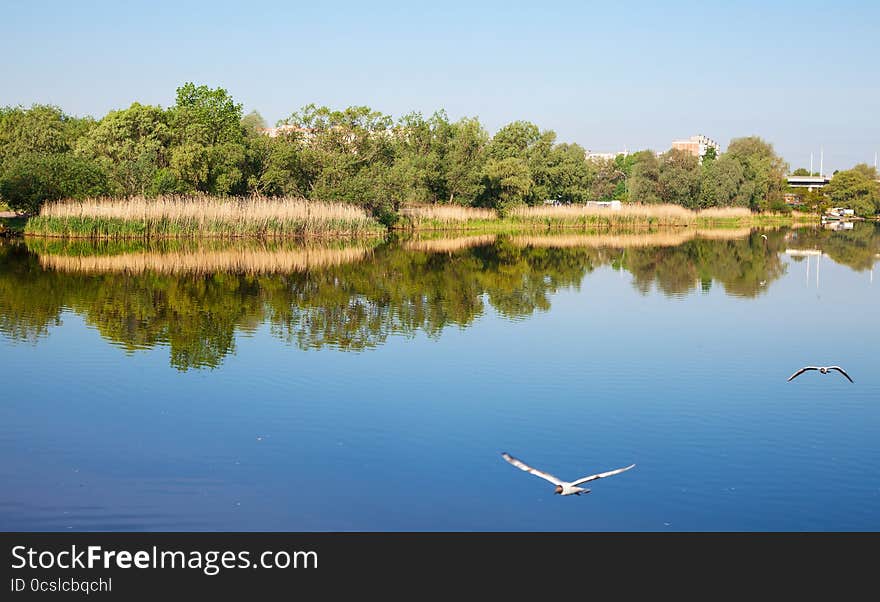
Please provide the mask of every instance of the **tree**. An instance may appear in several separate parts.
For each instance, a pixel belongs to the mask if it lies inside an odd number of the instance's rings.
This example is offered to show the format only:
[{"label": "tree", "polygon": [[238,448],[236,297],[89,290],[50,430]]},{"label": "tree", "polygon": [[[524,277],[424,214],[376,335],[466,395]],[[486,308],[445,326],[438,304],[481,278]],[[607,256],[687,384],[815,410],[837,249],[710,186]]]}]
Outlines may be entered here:
[{"label": "tree", "polygon": [[549,184],[548,197],[565,203],[584,203],[590,198],[591,188],[594,176],[592,165],[585,160],[585,150],[577,144],[558,144],[552,149],[548,158],[547,171],[547,179]]},{"label": "tree", "polygon": [[89,118],[78,118],[67,115],[59,108],[49,105],[34,105],[28,109],[17,107],[0,108],[0,165],[8,158],[22,155],[26,153],[62,153],[71,150],[77,138],[94,126],[94,121]]},{"label": "tree", "polygon": [[823,192],[828,198],[832,206],[850,208],[858,215],[864,217],[870,217],[880,212],[880,185],[871,176],[876,175],[876,171],[866,165],[862,164],[852,169],[836,173],[829,183],[824,187]]},{"label": "tree", "polygon": [[865,178],[869,180],[876,180],[880,179],[880,175],[876,167],[870,166],[864,163],[861,163],[854,166],[851,171],[857,172]]},{"label": "tree", "polygon": [[625,195],[625,187],[626,175],[619,166],[617,160],[593,160],[588,162],[593,174],[589,195],[590,200],[599,201],[609,200],[613,198],[620,198],[616,195],[621,189]]},{"label": "tree", "polygon": [[448,202],[467,205],[476,204],[483,190],[482,177],[486,156],[486,149],[489,139],[489,135],[476,118],[464,118],[450,125],[450,134],[441,157],[441,168],[445,176],[445,192],[448,196]]},{"label": "tree", "polygon": [[169,164],[170,131],[167,122],[167,113],[159,107],[139,104],[135,102],[129,108],[110,112],[93,128],[77,142],[76,148],[78,153],[97,161],[108,175],[112,193],[122,196],[143,195],[153,191],[157,172]]},{"label": "tree", "polygon": [[698,208],[700,203],[700,189],[702,173],[698,159],[690,153],[679,149],[673,149],[660,156],[659,177],[659,195],[662,202],[675,204],[694,209]]},{"label": "tree", "polygon": [[636,153],[628,183],[628,201],[646,204],[655,204],[660,202],[660,172],[658,159],[652,151],[641,151]]},{"label": "tree", "polygon": [[706,148],[706,150],[702,158],[702,163],[705,164],[710,163],[716,159],[718,155],[717,151],[715,147],[710,146]]},{"label": "tree", "polygon": [[501,128],[493,137],[487,150],[489,158],[499,160],[513,157],[520,158],[526,158],[528,149],[539,141],[541,137],[541,133],[537,125],[524,121],[515,121]]},{"label": "tree", "polygon": [[699,208],[734,206],[743,207],[749,205],[749,197],[743,195],[741,191],[744,183],[744,169],[742,163],[725,152],[717,159],[707,164],[703,163],[700,199]]},{"label": "tree", "polygon": [[100,166],[85,158],[74,157],[71,152],[78,138],[87,133],[95,124],[91,118],[77,118],[65,114],[59,108],[47,105],[35,105],[28,109],[18,107],[0,109],[0,198],[16,211],[36,212],[45,201],[71,197],[82,197],[108,193],[106,175]]},{"label": "tree", "polygon": [[773,146],[755,136],[732,140],[724,156],[737,160],[743,168],[743,180],[737,195],[747,199],[747,206],[753,210],[762,210],[783,204],[783,195],[787,185],[786,174],[789,168],[782,159],[774,153]]},{"label": "tree", "polygon": [[489,159],[486,163],[483,170],[483,177],[484,189],[481,205],[498,209],[502,214],[513,206],[524,203],[532,187],[532,181],[528,166],[524,159],[516,157],[509,157],[502,159]]},{"label": "tree", "polygon": [[177,89],[176,105],[170,109],[170,119],[172,146],[170,164],[174,174],[189,190],[220,195],[245,193],[247,180],[245,176],[246,161],[245,131],[242,125],[242,105],[235,102],[224,88],[211,89],[204,85],[196,86],[192,83],[187,83]]},{"label": "tree", "polygon": [[99,164],[92,160],[69,153],[31,153],[18,155],[7,160],[0,175],[0,197],[15,211],[30,213],[37,213],[44,202],[72,198],[82,198],[106,195],[110,192],[106,175]]},{"label": "tree", "polygon": [[241,118],[241,126],[249,133],[258,133],[259,129],[264,129],[268,126],[265,120],[258,111],[254,110]]}]

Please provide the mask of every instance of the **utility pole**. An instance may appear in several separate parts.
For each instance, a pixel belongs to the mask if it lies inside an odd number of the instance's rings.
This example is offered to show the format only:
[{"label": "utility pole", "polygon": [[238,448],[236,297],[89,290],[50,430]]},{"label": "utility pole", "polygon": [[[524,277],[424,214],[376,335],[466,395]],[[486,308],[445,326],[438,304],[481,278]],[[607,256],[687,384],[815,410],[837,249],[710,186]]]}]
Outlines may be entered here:
[{"label": "utility pole", "polygon": [[820,177],[824,177],[824,150],[821,146],[820,149]]},{"label": "utility pole", "polygon": [[809,175],[812,176],[813,174],[813,152],[811,152],[810,155],[810,170]]}]

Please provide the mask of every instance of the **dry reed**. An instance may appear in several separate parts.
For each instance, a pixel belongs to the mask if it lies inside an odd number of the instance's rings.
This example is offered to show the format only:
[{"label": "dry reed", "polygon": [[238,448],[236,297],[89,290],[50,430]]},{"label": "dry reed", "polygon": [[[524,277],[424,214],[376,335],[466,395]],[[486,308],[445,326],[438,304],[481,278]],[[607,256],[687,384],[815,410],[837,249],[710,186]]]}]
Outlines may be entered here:
[{"label": "dry reed", "polygon": [[244,198],[176,197],[113,199],[95,199],[44,204],[38,217],[31,220],[27,228],[28,234],[94,237],[98,238],[216,236],[256,236],[267,237],[345,235],[361,235],[381,232],[383,227],[363,209],[350,204],[317,202],[291,197],[271,198],[255,196]]},{"label": "dry reed", "polygon": [[468,222],[493,221],[498,220],[498,213],[494,210],[490,209],[451,205],[434,205],[430,206],[412,206],[404,207],[400,212],[404,225],[416,228],[426,228],[448,226],[459,226]]}]

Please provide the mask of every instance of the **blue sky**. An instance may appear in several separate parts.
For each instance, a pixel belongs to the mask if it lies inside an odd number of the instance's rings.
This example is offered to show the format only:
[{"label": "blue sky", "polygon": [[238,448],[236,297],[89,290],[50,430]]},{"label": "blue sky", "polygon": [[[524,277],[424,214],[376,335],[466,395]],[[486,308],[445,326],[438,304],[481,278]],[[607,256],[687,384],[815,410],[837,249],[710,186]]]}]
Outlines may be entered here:
[{"label": "blue sky", "polygon": [[568,140],[598,151],[643,148],[666,150],[672,139],[702,132],[726,146],[731,137],[756,134],[768,139],[794,167],[806,165],[824,147],[826,171],[872,161],[880,147],[880,80],[877,76],[880,3],[874,2],[667,2],[663,3],[513,2],[350,2],[218,1],[132,3],[6,0],[0,10],[0,50],[6,58],[0,81],[0,105],[54,103],[72,113],[98,116],[136,101],[172,105],[176,87],[186,81],[225,87],[248,109],[258,109],[271,123],[310,102],[338,107],[362,103],[397,117],[413,109],[428,113],[443,107],[453,117],[478,116],[491,132],[513,119],[528,119]]}]

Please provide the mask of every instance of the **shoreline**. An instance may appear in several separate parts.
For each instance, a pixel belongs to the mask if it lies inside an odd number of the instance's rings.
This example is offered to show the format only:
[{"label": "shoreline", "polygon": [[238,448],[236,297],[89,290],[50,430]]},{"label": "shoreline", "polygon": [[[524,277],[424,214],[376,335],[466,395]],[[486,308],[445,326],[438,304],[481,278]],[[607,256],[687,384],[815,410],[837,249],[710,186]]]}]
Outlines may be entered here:
[{"label": "shoreline", "polygon": [[240,240],[369,240],[397,234],[459,232],[494,234],[595,231],[606,232],[659,229],[723,229],[819,226],[820,216],[801,213],[753,213],[741,208],[720,208],[697,211],[670,205],[632,205],[616,212],[587,206],[539,207],[517,207],[502,216],[496,210],[449,206],[405,207],[391,224],[381,223],[360,207],[307,201],[300,199],[240,199],[223,202],[163,199],[158,202],[147,201],[99,200],[48,205],[38,216],[0,217],[0,230],[4,235],[51,239],[94,240],[171,240],[175,239]]}]

